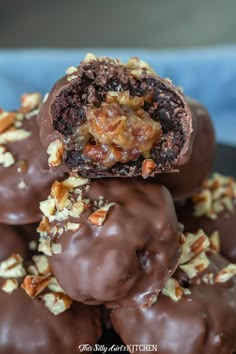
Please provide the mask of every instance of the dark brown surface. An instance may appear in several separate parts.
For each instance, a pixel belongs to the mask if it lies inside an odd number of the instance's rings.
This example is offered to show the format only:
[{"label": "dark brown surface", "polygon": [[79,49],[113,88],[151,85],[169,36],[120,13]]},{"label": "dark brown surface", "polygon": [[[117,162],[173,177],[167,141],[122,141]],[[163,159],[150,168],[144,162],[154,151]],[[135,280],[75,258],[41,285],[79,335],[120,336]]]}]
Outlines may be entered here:
[{"label": "dark brown surface", "polygon": [[73,303],[71,308],[58,316],[51,314],[39,298],[32,299],[25,293],[23,289],[17,289],[10,295],[0,290],[0,309],[1,313],[0,322],[0,354],[7,354],[74,354],[80,352],[79,346],[86,343],[92,345],[96,343],[100,336],[101,332],[98,308],[77,303]]},{"label": "dark brown surface", "polygon": [[38,240],[38,235],[35,228],[37,228],[36,224],[22,225],[18,226],[14,225],[0,224],[0,261],[6,259],[10,254],[15,253],[19,253],[23,258],[27,256],[30,252],[29,247],[28,249],[28,244],[30,240]]},{"label": "dark brown surface", "polygon": [[[178,353],[185,354],[231,354],[236,347],[235,329],[236,329],[236,282],[231,280],[225,283],[209,285],[202,282],[198,285],[189,285],[191,295],[185,295],[177,302],[172,301],[170,298],[164,295],[159,296],[157,302],[148,308],[120,308],[113,310],[112,315],[113,326],[127,344],[157,344],[157,353],[164,354],[174,354]],[[227,262],[219,256],[215,255],[209,268],[211,273],[215,275]],[[137,349],[136,353],[142,352]]]},{"label": "dark brown surface", "polygon": [[[44,302],[38,297],[34,299],[27,295],[23,289],[19,288],[11,294],[5,292],[0,289],[0,354],[72,354],[80,352],[79,348],[80,344],[86,344],[94,345],[100,337],[101,333],[101,326],[100,313],[97,307],[89,307],[79,303],[73,303],[70,309],[57,316],[51,313],[45,306]],[[0,261],[10,256],[12,252],[18,253],[24,257],[29,255],[28,244],[29,240],[35,239],[35,225],[17,226],[0,225]],[[5,279],[0,277],[0,287]]]},{"label": "dark brown surface", "polygon": [[[73,222],[79,222],[81,225],[78,231],[66,231],[56,241],[62,245],[62,252],[57,255],[53,255],[50,259],[54,274],[62,287],[68,294],[72,298],[89,304],[94,303],[113,302],[124,305],[146,304],[151,300],[152,296],[158,293],[175,269],[180,255],[179,236],[179,228],[173,207],[173,203],[169,193],[164,187],[157,185],[144,183],[127,179],[93,181],[87,196],[90,200],[98,200],[98,196],[104,196],[106,201],[118,203],[109,210],[107,218],[102,226],[92,225],[88,220],[88,215],[92,213],[89,207],[78,219],[68,219]],[[58,227],[63,226],[66,222],[57,223]]]},{"label": "dark brown surface", "polygon": [[[39,202],[44,199],[48,195],[51,185],[55,178],[58,178],[59,174],[53,174],[48,171],[47,155],[42,146],[39,138],[38,127],[36,121],[36,116],[24,120],[22,128],[30,132],[32,134],[27,138],[17,142],[9,143],[7,147],[15,157],[16,163],[9,167],[4,167],[0,166],[0,222],[11,224],[25,224],[39,221],[41,216],[39,208]],[[19,165],[20,161],[26,161],[26,165],[27,167],[25,172],[18,172]],[[25,189],[20,189],[18,184],[22,181],[26,183]]]},{"label": "dark brown surface", "polygon": [[[236,163],[235,165],[236,157],[236,149],[230,146],[218,144],[216,148],[216,160],[214,166],[214,170],[227,175],[232,175],[236,177]],[[104,330],[104,332],[100,342],[108,346],[108,349],[114,345],[122,345],[123,343],[119,337],[111,330]],[[135,326],[132,332],[131,337],[135,331]],[[183,348],[185,343],[188,339],[183,341]],[[157,331],[157,326],[153,330]],[[127,312],[127,314],[127,320],[129,317]],[[201,350],[198,354],[202,354]],[[224,322],[227,323],[227,318]],[[188,323],[188,326],[191,326],[191,324]],[[182,354],[182,347],[180,353]],[[130,311],[133,312],[132,308]],[[228,354],[230,352],[225,352]],[[210,296],[208,300],[209,302]],[[234,333],[232,336],[234,337]],[[205,353],[208,354],[210,353]]]},{"label": "dark brown surface", "polygon": [[[135,149],[132,150],[133,158],[128,162],[117,162],[114,166],[106,167],[103,163],[109,153],[109,149],[106,144],[101,144],[90,135],[88,143],[85,139],[78,138],[78,128],[87,122],[86,110],[93,107],[100,107],[105,100],[107,92],[114,91],[118,92],[128,91],[132,97],[137,96],[142,97],[151,96],[143,104],[142,109],[152,120],[160,122],[162,129],[161,141],[159,138],[152,147],[149,157],[156,165],[152,173],[157,173],[165,171],[171,171],[188,162],[190,157],[193,138],[195,133],[192,129],[192,118],[191,113],[184,97],[170,81],[158,77],[150,68],[140,69],[139,62],[134,69],[142,72],[138,77],[132,73],[133,68],[113,61],[108,58],[102,60],[98,58],[90,61],[81,62],[78,68],[77,76],[72,81],[68,81],[66,76],[62,78],[55,84],[46,101],[41,107],[38,118],[42,143],[47,148],[52,141],[58,139],[63,142],[65,148],[62,166],[68,170],[78,171],[83,176],[94,178],[120,176],[125,177],[130,176],[132,177],[142,175],[142,164],[144,157],[136,154]],[[98,161],[86,153],[88,145],[97,146],[99,159]],[[119,151],[123,151],[123,145],[112,144],[113,149],[117,148]]]},{"label": "dark brown surface", "polygon": [[175,173],[158,175],[153,179],[160,183],[166,185],[170,191],[174,200],[180,200],[191,196],[199,190],[203,181],[207,178],[213,166],[215,155],[215,151],[216,147],[214,130],[210,115],[205,107],[195,100],[188,98],[187,101],[196,120],[196,134],[192,148],[192,154],[189,162],[184,165],[179,167],[179,172]]}]

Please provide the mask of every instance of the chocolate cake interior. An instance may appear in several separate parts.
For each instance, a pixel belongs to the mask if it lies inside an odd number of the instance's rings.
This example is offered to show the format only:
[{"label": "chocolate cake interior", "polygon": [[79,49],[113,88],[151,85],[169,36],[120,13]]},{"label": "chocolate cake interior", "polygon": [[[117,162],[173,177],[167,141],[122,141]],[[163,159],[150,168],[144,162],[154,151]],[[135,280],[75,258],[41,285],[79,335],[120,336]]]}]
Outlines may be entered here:
[{"label": "chocolate cake interior", "polygon": [[51,112],[53,120],[53,128],[63,135],[66,144],[65,161],[68,167],[79,169],[80,164],[83,170],[89,170],[90,178],[93,171],[97,177],[108,171],[113,175],[126,175],[140,169],[144,159],[149,158],[154,161],[159,171],[171,169],[185,142],[184,120],[187,115],[186,108],[177,93],[154,74],[142,69],[138,75],[134,75],[135,70],[114,60],[106,59],[83,62],[78,66],[77,78],[64,87],[56,97],[51,106]]}]

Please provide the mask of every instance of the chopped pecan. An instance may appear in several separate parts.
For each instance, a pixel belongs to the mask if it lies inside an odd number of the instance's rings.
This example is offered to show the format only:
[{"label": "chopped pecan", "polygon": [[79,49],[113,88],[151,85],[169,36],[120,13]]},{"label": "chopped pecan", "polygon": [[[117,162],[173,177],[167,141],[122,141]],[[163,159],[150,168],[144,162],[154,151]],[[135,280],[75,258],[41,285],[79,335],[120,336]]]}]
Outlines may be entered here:
[{"label": "chopped pecan", "polygon": [[97,210],[88,217],[88,221],[89,220],[91,224],[93,224],[97,226],[101,226],[104,222],[106,218],[108,212],[110,208],[116,204],[117,203],[112,202],[108,204],[107,204],[103,207]]}]

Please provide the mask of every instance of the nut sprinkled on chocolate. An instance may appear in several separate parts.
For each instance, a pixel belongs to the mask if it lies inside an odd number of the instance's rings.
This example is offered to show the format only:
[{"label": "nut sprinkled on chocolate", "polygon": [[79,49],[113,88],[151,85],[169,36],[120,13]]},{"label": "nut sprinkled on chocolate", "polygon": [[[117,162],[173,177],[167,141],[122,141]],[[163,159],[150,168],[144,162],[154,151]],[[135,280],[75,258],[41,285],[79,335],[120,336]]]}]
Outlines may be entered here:
[{"label": "nut sprinkled on chocolate", "polygon": [[[90,181],[73,173],[63,182],[54,182],[49,198],[41,203],[40,207],[44,215],[38,229],[40,236],[39,250],[51,256],[50,261],[55,276],[62,287],[71,298],[89,304],[106,303],[110,306],[128,304],[132,306],[136,301],[144,305],[149,305],[176,269],[180,255],[180,249],[179,238],[180,232],[171,197],[165,187],[131,179],[109,179]],[[55,246],[58,246],[57,255],[55,251]]]},{"label": "nut sprinkled on chocolate", "polygon": [[35,222],[40,220],[39,201],[47,197],[52,181],[61,177],[62,174],[54,174],[49,171],[46,151],[45,151],[40,141],[39,134],[39,129],[36,121],[36,117],[41,101],[41,96],[37,93],[29,93],[23,95],[21,99],[22,103],[20,107],[17,111],[7,112],[2,110],[0,113],[0,193],[1,196],[0,205],[1,212],[0,217],[0,222],[10,224],[16,224],[16,225]]},{"label": "nut sprinkled on chocolate", "polygon": [[[63,312],[71,306],[72,301],[59,286],[56,280],[52,275],[48,260],[44,255],[35,255],[31,258],[33,262],[28,266],[27,271],[23,264],[23,258],[18,254],[13,254],[6,259],[0,262],[0,277],[6,278],[6,280],[2,286],[2,290],[6,292],[11,293],[19,287],[19,285],[25,290],[26,294],[32,298],[36,298],[43,293],[42,298],[45,302],[46,307],[53,313],[57,315]],[[55,300],[53,303],[51,300],[55,293]],[[45,293],[48,287],[50,292]]]},{"label": "nut sprinkled on chocolate", "polygon": [[[174,354],[178,353],[185,354],[223,354],[234,353],[236,346],[236,341],[234,336],[236,323],[236,278],[231,277],[231,273],[235,275],[235,265],[229,264],[224,258],[217,254],[212,254],[209,258],[209,267],[203,272],[198,274],[195,281],[182,281],[177,273],[168,282],[156,301],[149,307],[126,308],[122,307],[114,309],[111,314],[111,318],[114,328],[126,344],[133,344],[150,345],[150,343],[156,344],[158,353],[163,354]],[[217,282],[217,275],[225,273],[224,282],[220,283]],[[138,346],[137,347],[136,353],[142,353]]]},{"label": "nut sprinkled on chocolate", "polygon": [[[101,197],[98,204],[97,200],[92,201],[87,198],[83,198],[83,195],[89,190],[90,186],[89,180],[74,173],[71,173],[69,177],[61,182],[55,181],[51,188],[51,193],[47,200],[40,202],[40,209],[44,215],[38,229],[41,237],[40,242],[40,251],[44,252],[42,244],[48,243],[48,236],[54,237],[59,236],[64,232],[68,230],[75,231],[80,228],[80,223],[68,221],[62,228],[57,222],[64,221],[71,218],[79,218],[81,214],[86,210],[88,206],[92,207],[96,210],[88,216],[89,223],[100,226],[105,222],[106,216],[110,208],[117,203],[112,202],[108,203],[103,202],[103,206],[97,209],[97,205],[101,205]],[[55,222],[51,228],[50,222],[52,223]],[[49,255],[47,249],[45,254]]]},{"label": "nut sprinkled on chocolate", "polygon": [[236,225],[236,182],[235,178],[222,175],[218,173],[214,173],[211,178],[205,181],[200,192],[190,199],[181,204],[176,203],[176,211],[179,222],[183,224],[185,232],[195,233],[199,229],[203,229],[206,234],[210,236],[210,241],[215,252],[219,252],[230,261],[234,263],[236,262],[236,240],[234,236]]},{"label": "nut sprinkled on chocolate", "polygon": [[[53,167],[62,165],[69,171],[77,171],[85,177],[138,176],[148,177],[150,175],[165,171],[172,171],[189,159],[192,139],[192,118],[191,113],[183,96],[173,85],[170,80],[161,79],[148,64],[136,58],[131,58],[125,65],[120,61],[104,57],[98,58],[93,55],[89,55],[76,67],[68,67],[66,76],[57,82],[46,101],[42,106],[39,115],[40,134],[42,141],[49,153],[49,165]],[[151,170],[142,172],[142,164],[145,159],[150,159],[153,163]],[[52,151],[54,156],[59,155],[56,164],[53,164]],[[62,147],[57,147],[59,140],[63,146],[63,153],[60,153]]]},{"label": "nut sprinkled on chocolate", "polygon": [[201,192],[197,194],[192,198],[194,205],[194,216],[198,217],[205,216],[212,219],[216,219],[218,214],[219,214],[223,211],[226,211],[230,213],[234,213],[236,202],[236,180],[232,177],[227,177],[222,175],[218,173],[214,173],[212,177],[208,180],[204,182]]}]

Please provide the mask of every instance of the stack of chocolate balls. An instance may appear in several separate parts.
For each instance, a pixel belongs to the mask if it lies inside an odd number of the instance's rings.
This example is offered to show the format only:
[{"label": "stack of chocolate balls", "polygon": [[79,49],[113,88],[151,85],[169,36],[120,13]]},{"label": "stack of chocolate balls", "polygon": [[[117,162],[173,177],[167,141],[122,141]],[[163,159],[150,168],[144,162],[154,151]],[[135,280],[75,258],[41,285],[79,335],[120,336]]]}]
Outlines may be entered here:
[{"label": "stack of chocolate balls", "polygon": [[1,281],[0,302],[0,353],[76,353],[84,350],[81,344],[90,344],[90,350],[101,336],[101,319],[98,304],[108,309],[112,326],[128,348],[135,348],[136,353],[155,351],[160,354],[232,354],[236,349],[236,263],[236,251],[232,231],[236,222],[235,206],[236,198],[236,180],[216,173],[210,176],[215,154],[215,139],[213,126],[208,111],[199,103],[187,97],[168,79],[161,79],[149,65],[137,58],[132,58],[125,64],[113,59],[88,54],[77,67],[69,67],[64,77],[58,81],[42,103],[39,94],[27,94],[22,97],[22,105],[17,112],[0,112],[0,173],[1,205],[0,273]]}]

